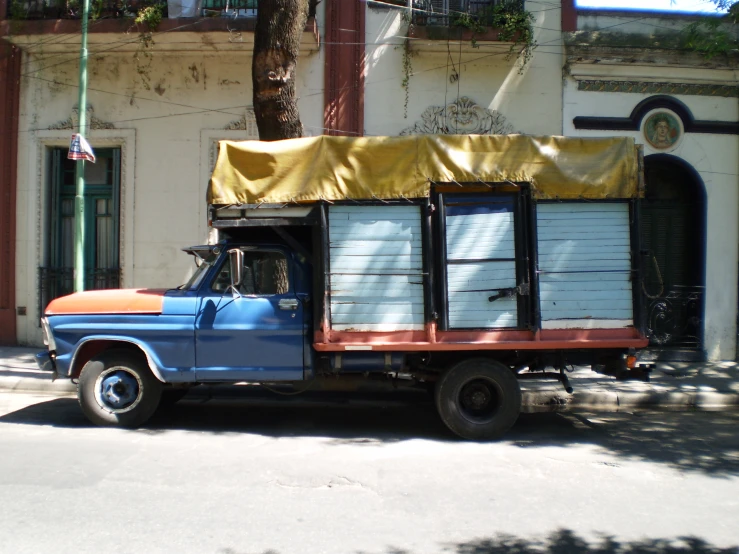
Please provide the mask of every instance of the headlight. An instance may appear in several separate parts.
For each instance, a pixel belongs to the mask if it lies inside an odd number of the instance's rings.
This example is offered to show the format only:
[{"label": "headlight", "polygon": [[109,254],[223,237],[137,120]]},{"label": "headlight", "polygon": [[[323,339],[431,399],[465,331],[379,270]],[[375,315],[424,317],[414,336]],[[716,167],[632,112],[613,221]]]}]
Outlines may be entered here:
[{"label": "headlight", "polygon": [[42,318],[41,321],[43,332],[44,337],[43,342],[47,346],[49,351],[53,351],[56,350],[56,346],[52,331],[48,322],[47,318]]}]

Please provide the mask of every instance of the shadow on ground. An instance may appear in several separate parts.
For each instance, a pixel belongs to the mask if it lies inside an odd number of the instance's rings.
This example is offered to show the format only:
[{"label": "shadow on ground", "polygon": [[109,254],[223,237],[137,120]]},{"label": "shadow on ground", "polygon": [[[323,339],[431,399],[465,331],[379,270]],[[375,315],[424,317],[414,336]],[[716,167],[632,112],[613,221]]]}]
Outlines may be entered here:
[{"label": "shadow on ground", "polygon": [[[177,430],[218,433],[248,433],[274,437],[329,437],[337,445],[372,445],[417,439],[454,442],[458,440],[448,432],[439,419],[431,402],[423,396],[373,396],[319,395],[295,397],[269,397],[261,393],[214,399],[190,397],[173,406],[159,411],[148,424],[136,432],[154,434]],[[720,477],[739,475],[739,412],[655,412],[568,414],[547,413],[522,414],[517,423],[506,435],[503,442],[521,448],[551,446],[594,445],[613,455],[627,459],[662,463],[679,470],[696,471]],[[57,398],[30,405],[0,417],[0,423],[42,425],[70,428],[93,427],[82,414],[74,398]]]},{"label": "shadow on ground", "polygon": [[[571,530],[561,529],[550,535],[547,539],[540,541],[524,539],[502,534],[489,538],[448,545],[444,550],[456,554],[656,554],[739,554],[739,547],[735,546],[724,548],[717,547],[698,537],[683,537],[675,539],[647,539],[631,542],[618,541],[610,536],[605,536],[598,541],[592,543],[581,537]],[[405,551],[395,549],[387,553],[400,554]]]},{"label": "shadow on ground", "polygon": [[[453,554],[739,554],[739,547],[735,546],[723,548],[712,545],[706,540],[696,537],[682,537],[674,539],[645,539],[632,542],[618,541],[612,537],[605,535],[599,540],[592,543],[568,529],[562,529],[553,533],[544,540],[531,540],[503,534],[499,534],[492,538],[485,538],[459,543],[444,545],[444,551]],[[391,547],[385,554],[414,554],[410,551]]]},{"label": "shadow on ground", "polygon": [[[451,554],[739,554],[739,546],[733,546],[725,548],[714,546],[704,539],[696,537],[681,537],[673,539],[646,539],[630,542],[617,540],[610,536],[604,534],[601,539],[591,542],[577,535],[574,531],[567,529],[560,529],[543,540],[526,539],[504,534],[499,534],[492,538],[483,538],[465,542],[440,545],[442,551]],[[227,548],[218,550],[218,554],[257,554],[253,551]],[[390,546],[383,554],[418,554],[414,551]],[[278,551],[271,549],[258,554],[279,554]],[[371,554],[362,550],[355,550],[355,554]]]}]

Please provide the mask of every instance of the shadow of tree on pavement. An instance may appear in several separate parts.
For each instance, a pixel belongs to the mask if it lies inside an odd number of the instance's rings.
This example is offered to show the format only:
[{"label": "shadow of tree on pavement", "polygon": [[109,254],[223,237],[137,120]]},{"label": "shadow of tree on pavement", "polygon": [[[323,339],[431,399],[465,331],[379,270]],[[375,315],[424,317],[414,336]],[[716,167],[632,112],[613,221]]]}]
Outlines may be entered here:
[{"label": "shadow of tree on pavement", "polygon": [[[605,533],[598,541],[590,542],[569,529],[561,529],[552,533],[545,539],[522,538],[506,534],[498,534],[491,538],[482,538],[464,542],[443,544],[440,551],[451,554],[739,554],[739,545],[724,548],[713,545],[699,537],[680,537],[672,539],[644,539],[633,541],[619,541]],[[391,546],[386,549],[384,554],[417,554],[411,550]],[[370,554],[369,551],[357,550],[355,554]]]},{"label": "shadow of tree on pavement", "polygon": [[497,535],[493,538],[485,538],[462,543],[446,545],[445,551],[456,554],[735,554],[739,553],[739,547],[735,546],[724,548],[717,547],[698,537],[682,537],[675,539],[645,539],[632,542],[620,542],[609,536],[605,536],[593,544],[578,536],[574,531],[567,529],[559,529],[544,540],[531,540],[503,534]]},{"label": "shadow of tree on pavement", "polygon": [[[545,428],[537,424],[536,420],[521,419],[508,438],[513,443],[521,447],[558,446],[565,442],[597,445],[609,453],[631,459],[664,463],[678,470],[698,471],[715,476],[739,475],[739,412],[659,412],[651,411],[628,413],[598,413],[558,414],[549,424],[553,431],[542,435]],[[531,439],[525,436],[531,432]]]},{"label": "shadow of tree on pavement", "polygon": [[[189,398],[156,414],[139,432],[159,434],[175,430],[205,432],[215,434],[240,432],[275,437],[329,437],[334,445],[372,445],[416,439],[450,442],[460,442],[443,425],[430,402],[413,399],[409,401],[367,398],[347,401],[347,397],[307,396],[303,398],[272,398],[261,395],[221,399]],[[522,414],[517,423],[498,444],[506,444],[521,448],[549,446],[595,445],[608,454],[626,459],[660,463],[681,471],[697,471],[716,477],[739,476],[739,412],[649,412],[630,413],[554,413]],[[47,425],[63,428],[93,427],[83,416],[75,399],[59,398],[33,404],[0,416],[0,423]]]}]

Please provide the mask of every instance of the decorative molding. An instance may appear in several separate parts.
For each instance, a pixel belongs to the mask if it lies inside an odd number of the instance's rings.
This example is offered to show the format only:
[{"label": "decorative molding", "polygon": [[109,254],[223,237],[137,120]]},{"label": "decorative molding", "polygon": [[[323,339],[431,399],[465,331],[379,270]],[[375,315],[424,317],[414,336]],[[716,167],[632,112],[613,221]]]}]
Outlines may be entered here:
[{"label": "decorative molding", "polygon": [[250,108],[246,108],[244,115],[240,118],[229,122],[224,128],[224,130],[233,131],[245,131],[250,136],[258,137],[258,132],[254,110]]},{"label": "decorative molding", "polygon": [[497,111],[485,108],[477,104],[468,97],[464,96],[446,106],[429,106],[423,113],[419,122],[401,131],[400,135],[419,134],[462,134],[503,135],[515,133],[513,126],[508,124],[505,117]]},{"label": "decorative molding", "polygon": [[[134,213],[134,188],[135,148],[136,132],[132,129],[114,129],[110,130],[96,130],[88,139],[93,148],[120,148],[121,152],[120,169],[119,250],[120,284],[122,289],[133,286]],[[55,147],[69,147],[69,137],[65,128],[46,131],[40,131],[35,134],[34,146],[36,151],[32,156],[35,160],[36,217],[35,228],[36,268],[47,264],[49,234],[47,216],[49,207],[47,203],[47,192],[49,184],[48,163],[49,149]],[[39,303],[38,292],[39,288],[37,282],[34,290],[35,304]],[[42,316],[38,312],[37,319]]]},{"label": "decorative molding", "polygon": [[579,80],[577,90],[593,92],[606,92],[652,94],[690,95],[720,97],[739,97],[739,87],[728,85],[681,83],[656,82],[602,80]]},{"label": "decorative molding", "polygon": [[[71,115],[67,119],[58,121],[58,122],[49,126],[47,130],[75,130],[79,128],[79,106],[75,105],[72,109]],[[114,129],[115,127],[113,123],[106,122],[94,116],[94,108],[88,104],[86,110],[86,114],[88,130],[103,130]]]},{"label": "decorative molding", "polygon": [[640,131],[642,119],[652,110],[663,108],[671,111],[681,120],[685,133],[698,133],[739,135],[739,122],[696,120],[688,107],[682,102],[675,98],[665,95],[657,95],[648,98],[637,104],[628,117],[577,116],[573,119],[574,129],[585,130],[631,131]]}]

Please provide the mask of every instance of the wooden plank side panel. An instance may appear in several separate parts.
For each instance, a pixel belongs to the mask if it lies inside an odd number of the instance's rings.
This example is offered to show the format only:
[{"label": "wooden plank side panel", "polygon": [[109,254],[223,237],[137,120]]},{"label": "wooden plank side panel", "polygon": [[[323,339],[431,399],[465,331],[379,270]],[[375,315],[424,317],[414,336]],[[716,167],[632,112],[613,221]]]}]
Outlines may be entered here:
[{"label": "wooden plank side panel", "polygon": [[540,204],[537,209],[540,302],[542,322],[545,328],[601,328],[629,326],[633,324],[629,206],[625,203],[588,203]]},{"label": "wooden plank side panel", "polygon": [[332,329],[348,331],[383,331],[420,330],[424,328],[423,267],[420,206],[330,206],[329,211],[329,251],[330,274],[329,279],[331,322]]}]

